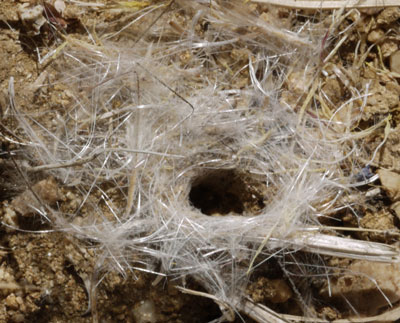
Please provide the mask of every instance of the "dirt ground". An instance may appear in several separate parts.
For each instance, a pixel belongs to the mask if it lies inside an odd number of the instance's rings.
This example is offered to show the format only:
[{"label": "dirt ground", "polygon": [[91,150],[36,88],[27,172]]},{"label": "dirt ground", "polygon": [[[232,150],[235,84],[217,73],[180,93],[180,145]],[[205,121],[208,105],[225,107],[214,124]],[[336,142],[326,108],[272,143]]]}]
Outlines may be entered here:
[{"label": "dirt ground", "polygon": [[[49,52],[57,47],[48,25],[52,24],[79,40],[87,37],[87,31],[96,24],[114,23],[123,18],[124,13],[90,10],[77,10],[79,6],[67,3],[64,13],[51,22],[45,20],[42,25],[36,26],[37,21],[23,20],[17,7],[29,1],[2,0],[0,4],[0,107],[2,150],[0,154],[0,220],[0,322],[92,322],[94,307],[101,322],[209,322],[221,315],[218,305],[208,298],[184,294],[175,288],[179,281],[158,280],[154,275],[136,271],[122,275],[117,272],[104,272],[95,268],[98,258],[95,242],[81,240],[67,232],[53,231],[51,225],[32,209],[25,208],[32,199],[29,187],[35,187],[35,191],[49,204],[56,205],[61,212],[72,213],[80,203],[78,192],[71,188],[65,188],[43,171],[27,176],[15,165],[15,160],[24,157],[24,146],[17,143],[19,134],[12,131],[18,122],[9,115],[9,79],[14,78],[14,89],[20,110],[30,113],[61,109],[61,102],[71,100],[67,89],[60,84],[38,91],[38,84],[58,72],[58,67],[50,62],[43,65],[38,64],[37,46],[45,46]],[[355,211],[363,215],[361,220],[347,209],[336,214],[343,227],[358,227],[381,230],[377,233],[365,232],[347,233],[354,238],[393,244],[397,244],[400,225],[400,182],[394,181],[400,172],[400,112],[400,49],[400,8],[379,9],[347,14],[336,32],[343,31],[357,19],[361,19],[334,54],[322,75],[322,87],[315,91],[326,95],[318,96],[322,109],[339,105],[352,96],[351,89],[362,89],[368,82],[370,94],[357,130],[361,132],[389,116],[388,126],[371,131],[364,139],[366,154],[354,163],[365,164],[372,157],[377,146],[386,138],[384,146],[374,157],[370,170],[374,173],[382,169],[390,173],[381,175],[381,181],[359,189],[364,195],[376,188],[381,189]],[[281,313],[301,315],[302,311],[297,295],[272,260],[268,266],[259,270],[248,288],[248,293],[255,302],[262,303]],[[323,281],[315,279],[312,286],[322,300],[314,312],[329,319],[346,318],[346,304],[330,299]],[[282,93],[282,100],[300,108],[306,97],[298,77],[295,73],[288,77]],[[343,293],[342,285],[347,285],[349,297],[367,297],[354,289],[361,281],[342,278],[333,286]],[[281,19],[281,24],[289,23],[289,10],[270,11],[254,7],[270,19]],[[96,290],[96,304],[89,304],[91,285],[99,280]],[[264,207],[257,191],[248,193],[257,196],[255,204],[246,207],[258,209]],[[321,57],[328,55],[336,44],[332,43],[321,51]],[[191,289],[202,290],[201,286],[190,280],[186,283]],[[295,17],[310,17],[314,12],[298,11]],[[332,264],[349,265],[345,260],[327,259]],[[100,194],[94,190],[91,198],[100,203]],[[244,315],[234,322],[253,322]],[[230,59],[240,60],[240,53],[232,53]],[[213,206],[206,206],[208,214],[213,214]],[[337,116],[345,118],[349,111],[343,111]],[[328,219],[324,225],[338,225]],[[358,57],[353,54],[356,47],[360,48]],[[327,24],[331,13],[325,12]],[[50,124],[52,116],[44,116]],[[232,204],[232,200],[226,200],[226,205]],[[384,133],[389,126],[391,131]]]}]

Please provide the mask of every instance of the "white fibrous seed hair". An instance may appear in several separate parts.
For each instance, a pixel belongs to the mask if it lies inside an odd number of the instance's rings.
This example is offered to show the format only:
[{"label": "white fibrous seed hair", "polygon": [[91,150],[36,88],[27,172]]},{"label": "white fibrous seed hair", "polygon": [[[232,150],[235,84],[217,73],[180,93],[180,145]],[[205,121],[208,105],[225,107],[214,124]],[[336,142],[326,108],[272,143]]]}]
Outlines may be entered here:
[{"label": "white fibrous seed hair", "polygon": [[[220,2],[181,0],[169,5],[155,4],[128,15],[122,22],[98,25],[85,42],[66,35],[64,47],[52,64],[58,72],[51,85],[64,86],[66,97],[55,110],[23,113],[16,106],[14,112],[20,128],[30,140],[29,152],[32,166],[41,165],[64,186],[74,188],[80,203],[72,215],[57,211],[50,217],[56,227],[98,244],[103,269],[120,271],[124,275],[133,269],[165,275],[176,279],[191,276],[209,293],[229,305],[243,293],[251,278],[250,272],[273,257],[283,265],[287,255],[302,247],[288,247],[287,242],[296,231],[312,226],[319,226],[319,217],[329,216],[341,207],[341,195],[351,190],[353,172],[346,171],[346,167],[358,167],[351,157],[363,152],[351,130],[358,117],[345,112],[349,104],[358,105],[361,112],[369,89],[360,89],[330,117],[322,113],[318,103],[306,97],[319,86],[315,81],[323,55],[323,40],[327,29],[309,21],[286,26],[262,18],[253,7],[240,1]],[[314,268],[324,267],[318,256],[313,256]]]}]

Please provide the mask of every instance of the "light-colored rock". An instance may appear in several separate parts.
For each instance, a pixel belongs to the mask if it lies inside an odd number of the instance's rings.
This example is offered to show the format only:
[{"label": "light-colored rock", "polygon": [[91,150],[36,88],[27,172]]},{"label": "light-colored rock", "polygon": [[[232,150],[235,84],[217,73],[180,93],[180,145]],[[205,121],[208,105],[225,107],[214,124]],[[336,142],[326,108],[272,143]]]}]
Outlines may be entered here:
[{"label": "light-colored rock", "polygon": [[40,28],[46,23],[46,19],[43,15],[43,6],[39,5],[31,7],[28,2],[23,4],[18,7],[18,14],[23,24],[29,28],[28,33],[32,35],[38,35],[40,32]]},{"label": "light-colored rock", "polygon": [[157,322],[157,316],[155,306],[152,300],[144,300],[136,304],[136,305],[133,311],[133,315],[135,319],[136,322],[141,323],[152,323]]},{"label": "light-colored rock", "polygon": [[346,270],[334,278],[330,279],[330,283],[322,288],[320,294],[327,301],[335,300],[339,304],[346,308],[350,304],[358,311],[372,315],[378,313],[380,309],[390,305],[388,302],[389,301],[393,304],[400,300],[400,264],[373,263],[366,261],[354,261]]},{"label": "light-colored rock", "polygon": [[375,43],[383,40],[384,32],[382,29],[374,29],[376,30],[372,30],[368,35],[367,40],[372,43]]},{"label": "light-colored rock", "polygon": [[400,199],[400,175],[394,172],[387,170],[383,169],[379,169],[377,172],[381,181],[383,188],[386,192],[392,201],[396,201]]},{"label": "light-colored rock", "polygon": [[397,51],[392,54],[391,53],[390,60],[390,69],[392,72],[400,74],[400,50],[397,50]]},{"label": "light-colored rock", "polygon": [[54,2],[54,8],[62,15],[66,8],[65,2],[62,0],[57,0],[55,1]]}]

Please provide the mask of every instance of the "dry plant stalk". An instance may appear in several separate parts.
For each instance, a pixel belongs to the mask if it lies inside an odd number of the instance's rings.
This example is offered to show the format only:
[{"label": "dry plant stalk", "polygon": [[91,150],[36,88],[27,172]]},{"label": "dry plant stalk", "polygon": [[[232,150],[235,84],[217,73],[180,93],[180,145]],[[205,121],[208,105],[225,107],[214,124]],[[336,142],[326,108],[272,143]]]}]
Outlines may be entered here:
[{"label": "dry plant stalk", "polygon": [[368,8],[380,8],[398,6],[399,2],[396,0],[282,0],[284,1],[276,0],[252,0],[252,2],[256,2],[269,4],[284,7],[295,9],[307,9],[324,10],[328,10],[346,8],[355,8],[359,9]]}]

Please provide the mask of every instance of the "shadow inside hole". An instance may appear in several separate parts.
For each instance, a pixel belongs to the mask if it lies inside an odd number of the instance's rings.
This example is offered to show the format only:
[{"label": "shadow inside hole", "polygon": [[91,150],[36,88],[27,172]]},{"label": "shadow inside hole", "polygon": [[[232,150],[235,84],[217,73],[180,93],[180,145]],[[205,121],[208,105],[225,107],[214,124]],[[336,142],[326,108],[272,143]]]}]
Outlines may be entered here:
[{"label": "shadow inside hole", "polygon": [[265,205],[262,196],[249,181],[245,174],[235,170],[216,170],[199,177],[193,183],[189,195],[189,200],[192,205],[206,215],[225,215],[231,213],[241,215],[245,212],[254,213],[255,210],[261,210]]}]

